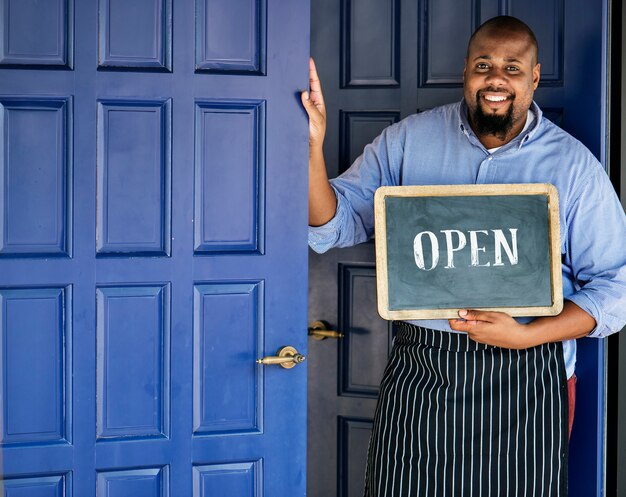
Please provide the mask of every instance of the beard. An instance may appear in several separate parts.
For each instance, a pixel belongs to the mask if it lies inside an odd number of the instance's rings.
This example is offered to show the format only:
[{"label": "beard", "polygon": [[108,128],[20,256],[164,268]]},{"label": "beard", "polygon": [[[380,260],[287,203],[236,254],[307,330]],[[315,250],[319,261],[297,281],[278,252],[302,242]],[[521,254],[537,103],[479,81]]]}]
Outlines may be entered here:
[{"label": "beard", "polygon": [[471,120],[475,128],[475,132],[479,135],[492,135],[504,141],[504,140],[513,127],[513,103],[510,104],[506,114],[500,115],[491,113],[486,114],[480,104],[481,92],[479,91],[476,96],[476,108],[470,111]]}]

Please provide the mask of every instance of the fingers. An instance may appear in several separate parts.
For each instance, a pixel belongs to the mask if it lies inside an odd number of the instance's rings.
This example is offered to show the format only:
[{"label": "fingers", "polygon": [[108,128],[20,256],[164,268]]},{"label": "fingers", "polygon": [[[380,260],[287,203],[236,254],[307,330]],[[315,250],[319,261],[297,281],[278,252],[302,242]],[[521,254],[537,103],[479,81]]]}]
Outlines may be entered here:
[{"label": "fingers", "polygon": [[506,316],[506,314],[498,312],[471,310],[464,309],[459,311],[459,315],[461,319],[468,321],[473,321],[488,322],[492,323],[498,321],[501,317]]},{"label": "fingers", "polygon": [[302,103],[306,110],[307,108],[313,104],[310,101],[309,92],[305,90],[301,92],[301,99]]},{"label": "fingers", "polygon": [[309,118],[309,144],[310,148],[320,150],[323,144],[326,126],[326,111],[321,90],[321,86],[313,58],[310,58],[310,92],[305,91],[301,92],[301,100]]},{"label": "fingers", "polygon": [[486,323],[482,321],[473,320],[449,319],[450,328],[456,331],[468,332],[478,330],[482,328]]},{"label": "fingers", "polygon": [[326,120],[325,113],[312,101],[308,92],[304,91],[301,94],[301,100],[309,119],[309,146],[315,149],[320,149],[323,144],[326,126]]},{"label": "fingers", "polygon": [[453,330],[467,332],[481,329],[482,325],[491,324],[497,321],[498,315],[503,313],[498,313],[473,310],[467,310],[463,309],[458,312],[461,319],[450,319],[449,324]]},{"label": "fingers", "polygon": [[321,89],[321,85],[315,65],[314,60],[310,57],[310,92],[304,91],[301,94],[301,99],[304,107],[309,115],[309,118],[317,118],[321,117],[325,119],[326,114],[324,101]]},{"label": "fingers", "polygon": [[309,92],[305,91],[301,91],[301,100],[304,107],[310,119],[319,120],[321,116],[320,112],[316,105],[314,104],[310,98]]},{"label": "fingers", "polygon": [[315,62],[311,56],[309,65],[310,71],[310,88],[312,93],[317,92],[321,93],[321,83],[316,69]]},{"label": "fingers", "polygon": [[321,84],[316,68],[313,58],[310,58],[310,79],[309,83],[310,89],[310,99],[323,114],[324,101],[322,91]]},{"label": "fingers", "polygon": [[517,323],[514,319],[507,314],[502,312],[487,311],[467,310],[463,309],[458,312],[461,319],[450,319],[449,324],[453,330],[468,332],[485,330],[490,327],[503,328],[509,328]]}]

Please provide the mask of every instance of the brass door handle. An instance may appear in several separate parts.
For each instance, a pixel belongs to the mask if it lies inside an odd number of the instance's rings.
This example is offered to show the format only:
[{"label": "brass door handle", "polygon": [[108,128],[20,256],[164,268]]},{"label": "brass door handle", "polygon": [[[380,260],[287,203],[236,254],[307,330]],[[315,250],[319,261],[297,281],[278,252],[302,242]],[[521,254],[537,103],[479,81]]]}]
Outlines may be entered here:
[{"label": "brass door handle", "polygon": [[306,359],[304,355],[298,353],[294,347],[286,346],[278,350],[277,356],[267,356],[257,360],[257,364],[272,365],[277,364],[284,368],[289,369],[302,362]]},{"label": "brass door handle", "polygon": [[344,337],[344,334],[340,332],[326,329],[328,325],[323,321],[316,321],[311,323],[308,327],[308,335],[318,340],[323,340],[327,338],[333,338],[338,339]]}]

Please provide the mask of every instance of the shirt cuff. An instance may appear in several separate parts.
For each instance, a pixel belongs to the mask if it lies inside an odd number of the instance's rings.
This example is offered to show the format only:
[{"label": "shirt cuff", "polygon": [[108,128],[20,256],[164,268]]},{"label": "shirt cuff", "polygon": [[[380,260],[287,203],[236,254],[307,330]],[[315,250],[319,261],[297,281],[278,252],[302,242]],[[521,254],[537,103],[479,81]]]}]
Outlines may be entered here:
[{"label": "shirt cuff", "polygon": [[598,338],[606,336],[608,334],[603,321],[602,317],[602,313],[597,305],[592,298],[591,298],[585,293],[580,291],[572,295],[566,297],[567,300],[571,301],[594,318],[596,322],[596,327],[586,336]]},{"label": "shirt cuff", "polygon": [[334,217],[325,224],[317,227],[309,226],[308,231],[308,242],[310,247],[317,253],[324,253],[336,245],[339,238],[340,231],[343,224],[344,212],[344,206],[345,200],[337,192],[333,186],[337,201],[336,211]]}]

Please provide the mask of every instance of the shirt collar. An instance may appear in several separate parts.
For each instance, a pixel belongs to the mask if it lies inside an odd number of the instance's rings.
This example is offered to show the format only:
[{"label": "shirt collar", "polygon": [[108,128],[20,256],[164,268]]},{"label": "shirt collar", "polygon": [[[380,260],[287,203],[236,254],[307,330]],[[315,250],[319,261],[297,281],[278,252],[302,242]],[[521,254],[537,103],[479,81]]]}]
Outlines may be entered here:
[{"label": "shirt collar", "polygon": [[[509,145],[516,143],[518,149],[533,138],[540,126],[542,118],[542,112],[538,105],[533,101],[529,109],[533,114],[535,118],[530,128],[523,132],[503,147],[509,148]],[[469,123],[468,116],[468,108],[464,99],[462,99],[458,108],[459,110],[459,128],[467,137],[471,142],[478,145],[484,149],[484,147],[480,142],[473,131]]]}]

